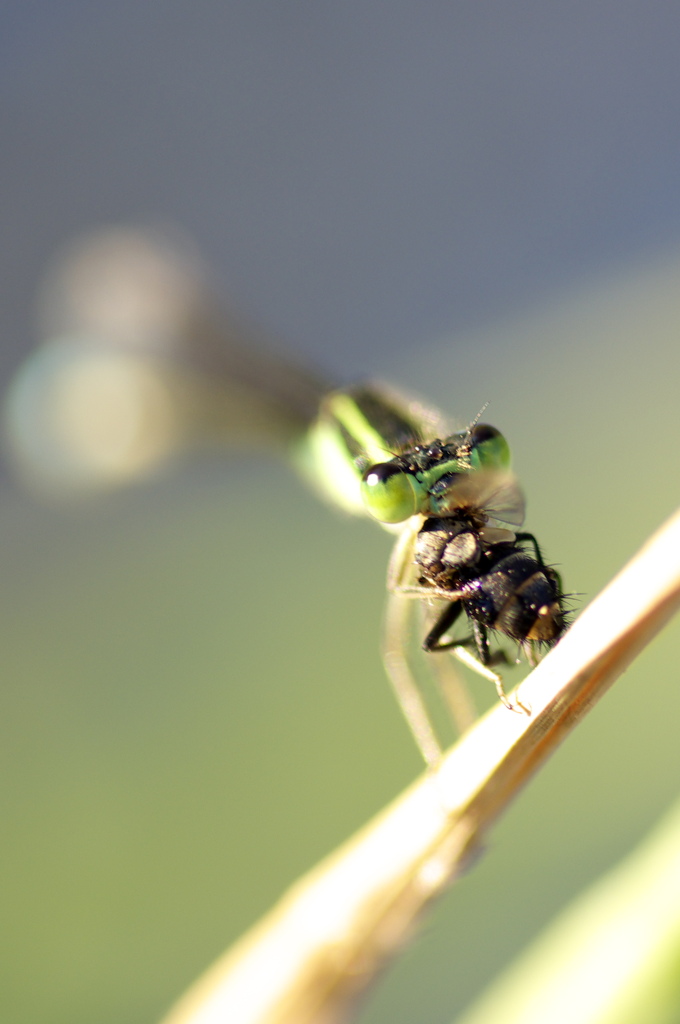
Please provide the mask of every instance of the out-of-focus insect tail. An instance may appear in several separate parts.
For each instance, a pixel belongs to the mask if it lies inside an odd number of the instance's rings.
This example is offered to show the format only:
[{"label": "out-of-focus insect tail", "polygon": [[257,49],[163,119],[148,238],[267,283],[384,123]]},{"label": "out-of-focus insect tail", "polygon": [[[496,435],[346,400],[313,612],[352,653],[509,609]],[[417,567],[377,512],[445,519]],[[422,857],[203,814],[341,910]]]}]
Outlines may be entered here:
[{"label": "out-of-focus insect tail", "polygon": [[108,488],[145,475],[184,450],[204,446],[238,445],[242,450],[261,447],[286,451],[316,416],[321,397],[331,387],[324,378],[267,349],[266,344],[218,307],[207,283],[208,275],[189,244],[177,233],[118,227],[79,238],[55,261],[41,292],[40,307],[43,342],[20,369],[5,402],[5,430],[8,447],[22,475],[41,487],[60,491]]}]

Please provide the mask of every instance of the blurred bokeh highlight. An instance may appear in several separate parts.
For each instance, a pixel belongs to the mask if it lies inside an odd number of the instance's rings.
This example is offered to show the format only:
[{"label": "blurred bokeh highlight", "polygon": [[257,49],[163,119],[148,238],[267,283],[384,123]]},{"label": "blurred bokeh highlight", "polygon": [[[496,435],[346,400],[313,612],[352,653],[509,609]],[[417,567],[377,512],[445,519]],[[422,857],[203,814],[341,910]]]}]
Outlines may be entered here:
[{"label": "blurred bokeh highlight", "polygon": [[[200,4],[88,5],[10,2],[0,17],[5,141],[0,289],[0,369],[10,427],[0,500],[2,700],[2,1018],[20,1024],[156,1021],[181,990],[298,876],[374,813],[421,768],[382,673],[377,644],[390,539],[370,523],[343,517],[317,502],[279,457],[296,423],[281,431],[276,451],[264,450],[257,414],[239,436],[249,381],[229,390],[226,381],[232,301],[280,371],[273,377],[285,391],[287,354],[309,369],[307,401],[326,383],[377,376],[419,393],[465,424],[489,401],[486,417],[508,436],[528,498],[528,525],[584,605],[680,502],[678,392],[680,377],[680,116],[679,11],[668,5],[494,5],[471,9],[398,3],[383,11],[353,3],[336,8]],[[360,1011],[361,1024],[452,1020],[578,891],[634,846],[677,796],[680,673],[676,624],[641,658],[521,798],[495,832],[493,846],[449,897]],[[151,273],[143,248],[124,260],[137,301],[87,288],[88,258],[81,290],[63,288],[79,244],[107,224],[119,239],[137,222],[172,240],[175,266]],[[44,383],[69,364],[74,369],[45,403]],[[130,433],[108,429],[122,403]],[[494,697],[475,681],[480,706]]]}]

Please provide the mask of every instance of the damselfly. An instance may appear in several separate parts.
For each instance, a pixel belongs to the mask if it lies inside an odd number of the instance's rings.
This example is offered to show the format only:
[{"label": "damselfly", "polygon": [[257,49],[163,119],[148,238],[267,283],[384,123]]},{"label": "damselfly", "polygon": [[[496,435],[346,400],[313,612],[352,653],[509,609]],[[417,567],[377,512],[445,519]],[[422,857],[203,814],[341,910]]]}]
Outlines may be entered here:
[{"label": "damselfly", "polygon": [[[504,437],[492,426],[476,423],[461,432],[444,436],[437,416],[377,385],[338,390],[322,398],[319,411],[302,440],[303,463],[314,482],[339,504],[351,511],[363,511],[399,533],[387,573],[388,600],[383,643],[383,658],[398,699],[427,764],[436,765],[442,752],[407,657],[411,612],[426,609],[435,619],[422,640],[422,649],[431,654],[448,650],[479,674],[493,682],[503,703],[511,710],[526,710],[510,702],[494,665],[508,659],[502,648],[491,650],[489,633],[514,640],[534,663],[541,645],[554,644],[564,629],[561,582],[556,572],[547,565],[532,534],[517,531],[524,518],[524,497],[510,469],[510,452]],[[464,612],[471,634],[454,640],[450,633]]]},{"label": "damselfly", "polygon": [[[188,259],[185,248],[143,232],[121,229],[98,234],[78,244],[53,272],[46,289],[50,340],[28,361],[15,382],[6,408],[10,437],[23,470],[59,486],[111,486],[139,476],[183,448],[241,437],[285,450],[310,483],[329,500],[350,513],[367,514],[398,535],[388,569],[383,658],[399,702],[427,764],[436,766],[442,751],[412,667],[408,640],[416,613],[423,613],[420,643],[439,678],[447,674],[446,650],[495,685],[502,702],[512,710],[527,710],[509,700],[496,666],[509,659],[499,640],[512,640],[533,664],[542,648],[554,644],[565,628],[561,578],[545,562],[534,536],[519,530],[524,520],[524,498],[511,469],[508,443],[496,428],[476,422],[456,433],[447,428],[439,414],[379,383],[334,389],[317,376],[271,354],[222,319],[207,295],[196,262]],[[469,716],[462,710],[457,724],[464,729]],[[462,616],[468,624],[459,636]]]}]

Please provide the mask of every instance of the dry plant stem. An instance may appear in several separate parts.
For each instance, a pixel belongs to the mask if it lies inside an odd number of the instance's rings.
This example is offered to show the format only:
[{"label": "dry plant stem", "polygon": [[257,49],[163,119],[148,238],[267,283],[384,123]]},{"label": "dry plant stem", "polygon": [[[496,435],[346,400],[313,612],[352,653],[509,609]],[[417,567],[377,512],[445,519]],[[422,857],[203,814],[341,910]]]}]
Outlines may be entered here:
[{"label": "dry plant stem", "polygon": [[479,846],[491,824],[527,780],[680,606],[680,514],[676,514],[654,537],[582,615],[561,643],[519,687],[522,704],[531,708],[531,716],[512,713],[498,704],[446,755],[438,772],[425,775],[366,827],[290,889],[277,905],[194,985],[166,1019],[164,1024],[323,1024],[349,1019],[354,998],[403,945],[426,905],[450,883]]}]

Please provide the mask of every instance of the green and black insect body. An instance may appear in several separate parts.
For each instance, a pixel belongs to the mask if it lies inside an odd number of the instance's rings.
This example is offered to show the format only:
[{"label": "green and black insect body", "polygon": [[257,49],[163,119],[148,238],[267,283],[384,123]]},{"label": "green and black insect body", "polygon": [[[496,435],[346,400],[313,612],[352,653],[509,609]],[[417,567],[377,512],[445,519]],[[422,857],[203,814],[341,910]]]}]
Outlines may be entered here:
[{"label": "green and black insect body", "polygon": [[[417,447],[365,471],[362,484],[364,500],[373,517],[392,523],[414,516],[410,544],[400,550],[400,562],[391,581],[391,590],[406,597],[436,600],[444,604],[421,646],[429,652],[468,647],[475,652],[468,664],[486,667],[508,660],[502,649],[491,650],[489,634],[514,641],[532,664],[536,662],[540,649],[553,646],[565,630],[562,586],[558,574],[546,564],[534,535],[516,530],[524,521],[524,498],[514,475],[509,470],[510,452],[502,435],[493,426],[477,425],[452,437]],[[451,631],[464,612],[472,633],[460,639],[450,639]],[[501,697],[508,705],[499,676],[491,672]]]},{"label": "green and black insect body", "polygon": [[[350,511],[363,511],[392,530],[411,520],[422,523],[390,587],[409,596],[432,597],[447,601],[438,637],[427,636],[426,650],[438,650],[451,645],[438,642],[463,611],[471,622],[477,658],[487,666],[493,659],[488,649],[487,631],[492,630],[523,645],[532,657],[537,644],[554,644],[564,629],[561,587],[556,573],[545,564],[533,536],[515,532],[524,521],[524,497],[510,468],[511,454],[505,437],[492,425],[476,423],[465,430],[431,439],[443,425],[436,415],[378,385],[363,385],[327,394],[309,437],[313,446],[316,480]],[[532,543],[534,558],[525,551],[525,543]]]}]

